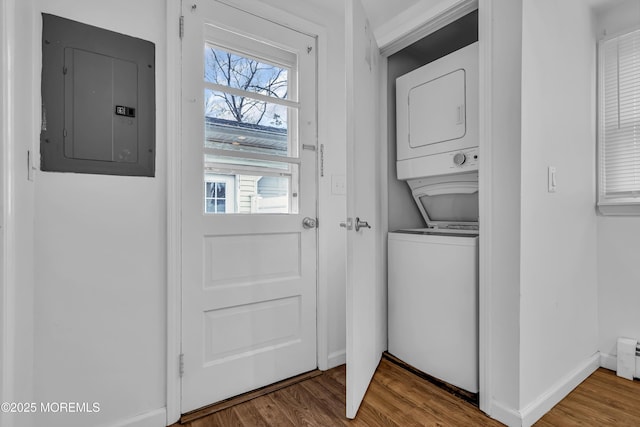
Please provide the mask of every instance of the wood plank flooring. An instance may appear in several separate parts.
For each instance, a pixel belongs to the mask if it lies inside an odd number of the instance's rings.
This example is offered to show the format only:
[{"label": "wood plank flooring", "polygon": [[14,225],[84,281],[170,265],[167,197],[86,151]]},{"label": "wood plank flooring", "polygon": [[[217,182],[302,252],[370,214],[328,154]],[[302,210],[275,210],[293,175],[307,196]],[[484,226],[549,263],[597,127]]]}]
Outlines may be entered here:
[{"label": "wood plank flooring", "polygon": [[315,370],[263,387],[247,393],[218,402],[182,415],[180,419],[180,424],[185,425],[194,420],[205,417],[225,409],[227,409],[242,403],[250,401],[262,396],[273,393],[279,390],[323,374],[320,370]]},{"label": "wood plank flooring", "polygon": [[[221,411],[206,417],[186,423],[185,427],[284,426],[351,426],[355,427],[404,426],[502,426],[499,422],[489,418],[476,407],[401,368],[388,360],[383,359],[368,390],[356,420],[345,419],[345,365],[325,372],[321,375]],[[563,426],[640,426],[640,382],[620,379],[611,371],[599,369],[535,425],[540,427]]]},{"label": "wood plank flooring", "polygon": [[640,426],[640,380],[629,381],[616,376],[615,372],[600,368],[574,390],[562,401],[538,421],[535,425],[539,427],[572,426]]}]

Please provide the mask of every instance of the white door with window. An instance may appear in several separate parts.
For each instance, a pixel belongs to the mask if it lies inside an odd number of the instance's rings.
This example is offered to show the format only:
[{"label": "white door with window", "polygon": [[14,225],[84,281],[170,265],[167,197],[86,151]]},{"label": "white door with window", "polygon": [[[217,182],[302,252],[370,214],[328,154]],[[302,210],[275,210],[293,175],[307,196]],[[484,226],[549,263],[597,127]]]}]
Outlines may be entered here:
[{"label": "white door with window", "polygon": [[347,117],[347,214],[351,221],[347,236],[347,344],[346,413],[348,418],[354,418],[386,347],[386,279],[384,275],[386,261],[383,257],[384,231],[380,197],[382,171],[380,153],[387,148],[381,146],[379,123],[380,89],[380,58],[377,45],[367,20],[365,12],[359,0],[346,0],[346,61]]},{"label": "white door with window", "polygon": [[317,365],[316,336],[316,90],[316,42],[314,38],[213,0],[183,2],[184,30],[182,45],[182,335],[183,370],[181,413],[186,412],[315,369]]}]

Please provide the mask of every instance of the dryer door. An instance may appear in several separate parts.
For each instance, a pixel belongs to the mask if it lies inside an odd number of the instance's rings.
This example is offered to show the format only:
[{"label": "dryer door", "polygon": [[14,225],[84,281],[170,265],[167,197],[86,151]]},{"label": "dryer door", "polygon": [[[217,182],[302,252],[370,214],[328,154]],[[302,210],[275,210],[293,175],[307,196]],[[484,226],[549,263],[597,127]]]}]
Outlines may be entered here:
[{"label": "dryer door", "polygon": [[409,123],[409,144],[411,148],[424,146],[461,138],[466,134],[466,128],[465,69],[458,69],[427,82],[422,83],[411,88],[408,93]]}]

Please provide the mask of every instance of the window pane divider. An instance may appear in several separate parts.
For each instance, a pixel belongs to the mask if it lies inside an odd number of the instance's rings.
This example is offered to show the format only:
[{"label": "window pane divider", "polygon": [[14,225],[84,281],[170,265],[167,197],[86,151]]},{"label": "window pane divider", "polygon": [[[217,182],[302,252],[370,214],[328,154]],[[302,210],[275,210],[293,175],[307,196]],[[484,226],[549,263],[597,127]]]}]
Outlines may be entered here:
[{"label": "window pane divider", "polygon": [[270,155],[250,152],[236,151],[204,147],[203,148],[203,153],[217,156],[230,158],[249,159],[292,164],[301,164],[301,159],[298,157],[287,157],[274,155]]},{"label": "window pane divider", "polygon": [[270,170],[256,167],[227,165],[217,165],[205,169],[205,173],[212,174],[226,174],[249,175],[255,175],[281,178],[279,177],[289,177],[293,175],[293,171],[283,170],[282,171],[276,170]]},{"label": "window pane divider", "polygon": [[232,87],[204,81],[204,88],[220,92],[225,92],[235,96],[250,98],[269,103],[276,104],[292,108],[299,109],[301,103],[287,99],[268,96],[258,93]]}]

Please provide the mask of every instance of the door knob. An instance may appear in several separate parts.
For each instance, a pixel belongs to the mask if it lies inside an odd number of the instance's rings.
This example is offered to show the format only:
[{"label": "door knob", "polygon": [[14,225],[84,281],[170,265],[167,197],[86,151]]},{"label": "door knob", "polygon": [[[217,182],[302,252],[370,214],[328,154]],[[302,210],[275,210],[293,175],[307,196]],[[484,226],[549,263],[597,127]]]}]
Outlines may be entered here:
[{"label": "door knob", "polygon": [[357,232],[362,228],[366,228],[371,229],[371,227],[368,223],[367,221],[361,221],[359,217],[356,217],[355,222],[355,231]]},{"label": "door knob", "polygon": [[308,229],[312,229],[317,227],[317,220],[313,218],[307,217],[305,217],[302,222],[303,226],[303,228]]}]

